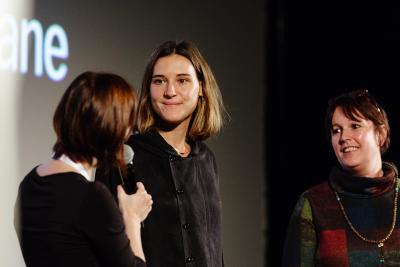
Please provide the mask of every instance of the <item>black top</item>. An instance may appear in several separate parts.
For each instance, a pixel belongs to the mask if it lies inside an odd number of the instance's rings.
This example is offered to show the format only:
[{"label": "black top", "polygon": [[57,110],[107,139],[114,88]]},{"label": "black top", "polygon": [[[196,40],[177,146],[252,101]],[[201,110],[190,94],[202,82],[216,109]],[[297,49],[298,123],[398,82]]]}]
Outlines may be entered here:
[{"label": "black top", "polygon": [[[124,180],[127,190],[134,191],[135,182],[141,181],[154,201],[152,210],[144,222],[144,227],[142,231],[142,239],[147,265],[151,267],[167,267],[200,266],[219,267],[223,266],[221,231],[221,201],[219,191],[219,183],[214,155],[203,142],[198,141],[190,143],[192,149],[190,155],[186,158],[179,156],[173,148],[155,131],[142,135],[138,134],[131,137],[128,143],[134,150],[133,166],[128,169],[128,177]],[[113,171],[109,174],[96,170],[96,180],[101,180],[109,187],[112,193],[116,195],[116,185],[122,182],[118,171]]]},{"label": "black top", "polygon": [[132,266],[143,267],[147,265],[132,253],[121,215],[119,210],[109,191],[100,183],[88,182],[84,177],[77,173],[71,172],[43,176],[39,176],[34,168],[24,179],[20,184],[16,207],[16,212],[20,211],[20,222],[16,221],[15,225],[20,242],[23,256],[27,267],[80,267],[97,267],[110,266],[119,267]]}]

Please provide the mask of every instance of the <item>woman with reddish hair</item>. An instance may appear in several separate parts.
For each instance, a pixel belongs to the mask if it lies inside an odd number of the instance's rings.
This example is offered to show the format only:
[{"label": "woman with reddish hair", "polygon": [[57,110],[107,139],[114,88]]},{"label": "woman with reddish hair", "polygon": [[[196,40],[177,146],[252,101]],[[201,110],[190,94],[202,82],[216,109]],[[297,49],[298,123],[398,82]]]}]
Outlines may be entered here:
[{"label": "woman with reddish hair", "polygon": [[389,149],[390,139],[390,129],[386,113],[367,90],[356,90],[344,94],[330,100],[326,116],[326,128],[327,136],[338,163],[332,169],[326,182],[311,188],[302,194],[294,210],[289,226],[285,245],[283,263],[283,267],[330,266],[350,267],[355,266],[371,267],[382,266],[400,266],[400,252],[398,214],[399,199],[398,194],[399,186],[398,171],[394,164],[382,160],[382,155]]},{"label": "woman with reddish hair", "polygon": [[52,158],[48,161],[37,166],[26,175],[20,185],[16,207],[16,227],[24,259],[27,267],[68,267],[91,266],[95,267],[112,266],[124,267],[145,266],[145,259],[141,243],[140,224],[147,216],[152,206],[151,196],[147,193],[142,183],[138,183],[136,194],[128,195],[118,186],[119,209],[106,187],[101,183],[94,182],[94,169],[99,166],[107,168],[117,166],[121,169],[125,168],[123,158],[123,145],[130,133],[135,116],[135,105],[136,97],[132,87],[117,74],[86,72],[77,77],[66,90],[59,103],[54,115],[54,127],[57,137]]}]

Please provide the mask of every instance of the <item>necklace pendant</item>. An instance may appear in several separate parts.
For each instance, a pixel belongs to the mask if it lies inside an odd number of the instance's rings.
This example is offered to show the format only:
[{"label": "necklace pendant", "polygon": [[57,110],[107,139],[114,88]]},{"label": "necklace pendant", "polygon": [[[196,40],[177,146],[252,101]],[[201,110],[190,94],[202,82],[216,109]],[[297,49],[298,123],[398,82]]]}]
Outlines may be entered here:
[{"label": "necklace pendant", "polygon": [[384,266],[385,261],[383,248],[384,244],[383,242],[379,242],[378,244],[378,248],[380,248],[379,266]]}]

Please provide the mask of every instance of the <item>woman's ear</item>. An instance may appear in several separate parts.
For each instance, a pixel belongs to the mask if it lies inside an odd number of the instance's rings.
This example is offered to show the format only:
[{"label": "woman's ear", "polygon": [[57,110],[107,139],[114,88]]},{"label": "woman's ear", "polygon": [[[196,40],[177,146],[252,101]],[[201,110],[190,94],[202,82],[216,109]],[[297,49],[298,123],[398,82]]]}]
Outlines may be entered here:
[{"label": "woman's ear", "polygon": [[377,138],[379,146],[382,147],[384,144],[387,138],[387,129],[386,127],[382,125],[383,126],[378,126],[376,133],[377,131]]}]

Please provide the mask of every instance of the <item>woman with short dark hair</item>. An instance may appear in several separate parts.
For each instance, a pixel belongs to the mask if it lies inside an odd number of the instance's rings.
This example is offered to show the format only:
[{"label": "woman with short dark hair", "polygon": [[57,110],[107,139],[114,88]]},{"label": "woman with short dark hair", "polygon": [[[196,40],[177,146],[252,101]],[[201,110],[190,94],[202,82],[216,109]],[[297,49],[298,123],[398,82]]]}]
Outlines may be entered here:
[{"label": "woman with short dark hair", "polygon": [[128,196],[122,188],[118,188],[119,209],[108,190],[101,183],[93,182],[94,168],[98,166],[109,168],[116,166],[124,170],[123,151],[124,142],[129,135],[135,116],[135,102],[136,98],[133,88],[121,77],[115,74],[86,72],[77,77],[66,90],[57,107],[53,121],[57,139],[54,148],[54,154],[51,160],[36,167],[26,175],[20,185],[15,212],[21,216],[15,223],[22,251],[27,267],[82,266],[145,266],[140,234],[140,224],[151,210],[152,200],[142,184],[138,183],[137,193]]},{"label": "woman with short dark hair", "polygon": [[397,167],[392,163],[382,161],[382,154],[386,152],[390,143],[390,129],[386,113],[367,90],[362,89],[343,94],[330,100],[326,116],[326,131],[332,149],[336,157],[338,164],[332,168],[328,181],[309,189],[302,194],[294,210],[289,226],[285,245],[283,263],[283,267],[318,266],[361,266],[365,267],[388,266],[400,266],[400,252],[398,214],[399,199],[398,194],[399,183]]}]

